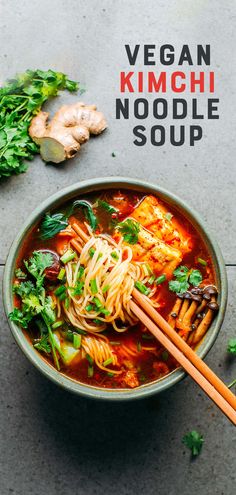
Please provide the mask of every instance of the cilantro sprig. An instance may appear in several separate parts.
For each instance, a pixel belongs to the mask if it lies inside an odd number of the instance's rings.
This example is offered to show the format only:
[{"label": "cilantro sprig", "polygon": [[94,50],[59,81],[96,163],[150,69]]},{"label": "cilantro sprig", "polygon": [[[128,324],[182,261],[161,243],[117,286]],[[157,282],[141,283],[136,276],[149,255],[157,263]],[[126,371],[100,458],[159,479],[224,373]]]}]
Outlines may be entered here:
[{"label": "cilantro sprig", "polygon": [[188,267],[180,265],[173,273],[175,279],[171,280],[169,283],[169,289],[174,292],[181,294],[185,293],[188,289],[190,285],[197,286],[202,282],[202,276],[200,271],[196,269],[189,269]]},{"label": "cilantro sprig", "polygon": [[122,233],[125,243],[126,242],[133,245],[137,243],[138,241],[138,235],[140,231],[140,225],[138,222],[129,218],[124,221],[120,223],[117,225],[117,229]]},{"label": "cilantro sprig", "polygon": [[42,106],[48,99],[57,95],[60,90],[76,91],[79,88],[77,83],[68,79],[66,75],[60,72],[56,72],[51,70],[46,71],[38,70],[27,70],[26,72],[7,82],[4,86],[0,88],[0,180],[11,175],[25,172],[27,168],[25,160],[32,160],[34,155],[38,152],[38,147],[31,139],[28,133],[28,128],[34,115],[40,110]]},{"label": "cilantro sprig", "polygon": [[197,431],[193,430],[184,436],[182,440],[183,444],[189,448],[190,449],[193,456],[198,456],[200,453],[201,452],[204,441],[203,436],[198,433]]}]

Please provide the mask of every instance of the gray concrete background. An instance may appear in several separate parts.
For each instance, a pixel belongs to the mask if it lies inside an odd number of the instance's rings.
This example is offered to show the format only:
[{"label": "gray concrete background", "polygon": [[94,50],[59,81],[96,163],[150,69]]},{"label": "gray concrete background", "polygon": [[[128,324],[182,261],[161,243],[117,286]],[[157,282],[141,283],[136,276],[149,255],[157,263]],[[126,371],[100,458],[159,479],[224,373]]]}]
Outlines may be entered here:
[{"label": "gray concrete background", "polygon": [[[28,172],[0,185],[0,265],[0,277],[11,241],[31,211],[44,199],[57,190],[82,179],[110,175],[125,175],[153,181],[181,196],[199,211],[217,238],[223,252],[229,277],[229,302],[226,318],[219,337],[206,361],[227,383],[236,376],[236,362],[226,356],[227,339],[235,334],[236,248],[235,157],[235,2],[215,0],[207,1],[172,0],[168,2],[157,0],[77,1],[50,0],[32,1],[0,0],[0,81],[28,68],[57,69],[65,72],[85,86],[87,91],[82,98],[86,103],[96,103],[108,118],[109,128],[100,138],[90,140],[75,159],[59,167],[44,165],[38,157],[30,164]],[[173,389],[152,399],[128,404],[96,403],[80,399],[63,392],[47,381],[28,363],[13,341],[3,314],[0,338],[1,371],[0,474],[1,495],[80,494],[130,494],[197,495],[230,495],[235,493],[236,470],[235,451],[236,431],[188,378]],[[184,42],[194,49],[196,44],[211,43],[212,69],[216,71],[216,94],[220,99],[220,121],[203,122],[204,139],[196,146],[154,148],[149,144],[140,149],[131,144],[134,121],[115,121],[115,98],[119,97],[118,74],[120,70],[129,70],[123,46],[127,43],[173,43],[178,51]],[[202,455],[193,462],[181,441],[182,435],[196,428],[206,437]],[[62,101],[75,101],[75,95],[64,95],[48,105],[51,110],[56,109]],[[186,119],[186,127],[192,119]],[[117,157],[110,156],[114,150]]]}]

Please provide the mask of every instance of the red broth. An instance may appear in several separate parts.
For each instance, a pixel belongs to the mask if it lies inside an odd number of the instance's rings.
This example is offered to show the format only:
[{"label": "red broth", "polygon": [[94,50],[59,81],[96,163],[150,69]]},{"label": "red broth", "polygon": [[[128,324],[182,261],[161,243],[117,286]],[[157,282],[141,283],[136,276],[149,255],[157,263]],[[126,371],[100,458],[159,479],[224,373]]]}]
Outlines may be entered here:
[{"label": "red broth", "polygon": [[[113,351],[117,356],[122,374],[116,375],[105,371],[94,365],[93,376],[88,377],[88,359],[83,359],[78,362],[74,359],[68,367],[61,363],[61,372],[74,380],[94,386],[113,388],[124,388],[138,386],[154,381],[166,375],[178,367],[178,363],[160,345],[141,324],[137,324],[123,333],[116,332],[112,327],[108,327],[104,333],[111,343]],[[85,199],[92,204],[96,203],[97,198],[104,200],[118,209],[118,218],[112,218],[111,214],[99,208],[94,207],[94,212],[98,219],[98,232],[107,233],[113,235],[117,220],[121,221],[131,214],[145,196],[143,193],[124,190],[111,190],[87,195],[79,199]],[[178,223],[182,226],[186,236],[190,238],[192,247],[191,252],[184,255],[181,264],[201,271],[205,283],[214,283],[215,279],[211,259],[203,240],[197,231],[184,215],[171,206],[160,200],[161,205],[165,205]],[[17,262],[17,267],[25,271],[24,260],[29,258],[35,250],[48,249],[57,252],[58,248],[58,242],[65,242],[66,237],[61,241],[58,235],[48,241],[42,241],[39,234],[39,223],[31,231],[26,237],[22,245]],[[158,290],[160,306],[159,311],[165,318],[169,314],[176,299],[176,293],[169,291],[167,280],[158,286]],[[39,336],[34,324],[31,323],[28,330],[22,330],[32,343]],[[84,222],[83,212],[79,210],[72,214],[80,221]],[[51,356],[42,352],[41,356],[54,366]],[[15,296],[15,306],[20,307],[19,297]],[[207,262],[206,267],[198,263],[199,258]],[[68,204],[56,211],[66,211]],[[47,282],[48,291],[52,290],[51,283]]]}]

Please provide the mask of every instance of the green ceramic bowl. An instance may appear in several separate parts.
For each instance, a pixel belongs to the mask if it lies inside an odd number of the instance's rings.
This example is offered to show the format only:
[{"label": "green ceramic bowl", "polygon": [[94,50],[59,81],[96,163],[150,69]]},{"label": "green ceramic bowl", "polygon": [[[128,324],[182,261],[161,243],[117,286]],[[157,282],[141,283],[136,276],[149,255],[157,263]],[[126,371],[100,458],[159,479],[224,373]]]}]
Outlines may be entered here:
[{"label": "green ceramic bowl", "polygon": [[[125,188],[155,194],[168,203],[183,212],[204,239],[212,258],[219,292],[219,311],[205,337],[199,346],[197,351],[200,357],[204,358],[217,338],[224,316],[227,300],[227,280],[224,262],[219,247],[199,216],[179,198],[158,186],[134,179],[118,177],[110,177],[106,178],[94,179],[74,184],[52,196],[41,204],[30,216],[13,243],[8,256],[4,273],[3,290],[3,295],[5,310],[7,315],[13,310],[12,282],[14,275],[15,265],[19,250],[26,234],[31,228],[43,215],[47,211],[54,208],[59,208],[64,202],[89,192],[112,188]],[[9,320],[10,328],[17,343],[29,360],[47,377],[55,383],[63,388],[80,395],[92,398],[111,400],[128,400],[147,397],[167,389],[181,380],[186,375],[181,369],[174,371],[167,376],[149,384],[143,385],[138,388],[117,390],[94,387],[77,382],[59,372],[44,360],[25,337],[21,329]]]}]

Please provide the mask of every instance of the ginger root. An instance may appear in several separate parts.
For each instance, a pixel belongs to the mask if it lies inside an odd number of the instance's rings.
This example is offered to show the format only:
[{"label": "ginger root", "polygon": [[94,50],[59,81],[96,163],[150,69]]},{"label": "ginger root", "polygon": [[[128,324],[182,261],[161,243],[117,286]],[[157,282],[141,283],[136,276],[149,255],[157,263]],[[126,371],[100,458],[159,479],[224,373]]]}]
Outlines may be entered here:
[{"label": "ginger root", "polygon": [[95,105],[86,105],[81,102],[71,105],[63,105],[57,112],[48,124],[49,113],[41,111],[32,119],[29,129],[29,134],[33,141],[40,146],[40,153],[43,160],[47,162],[59,163],[74,156],[79,150],[82,144],[89,140],[90,134],[98,135],[108,126],[103,114],[97,110]]}]

